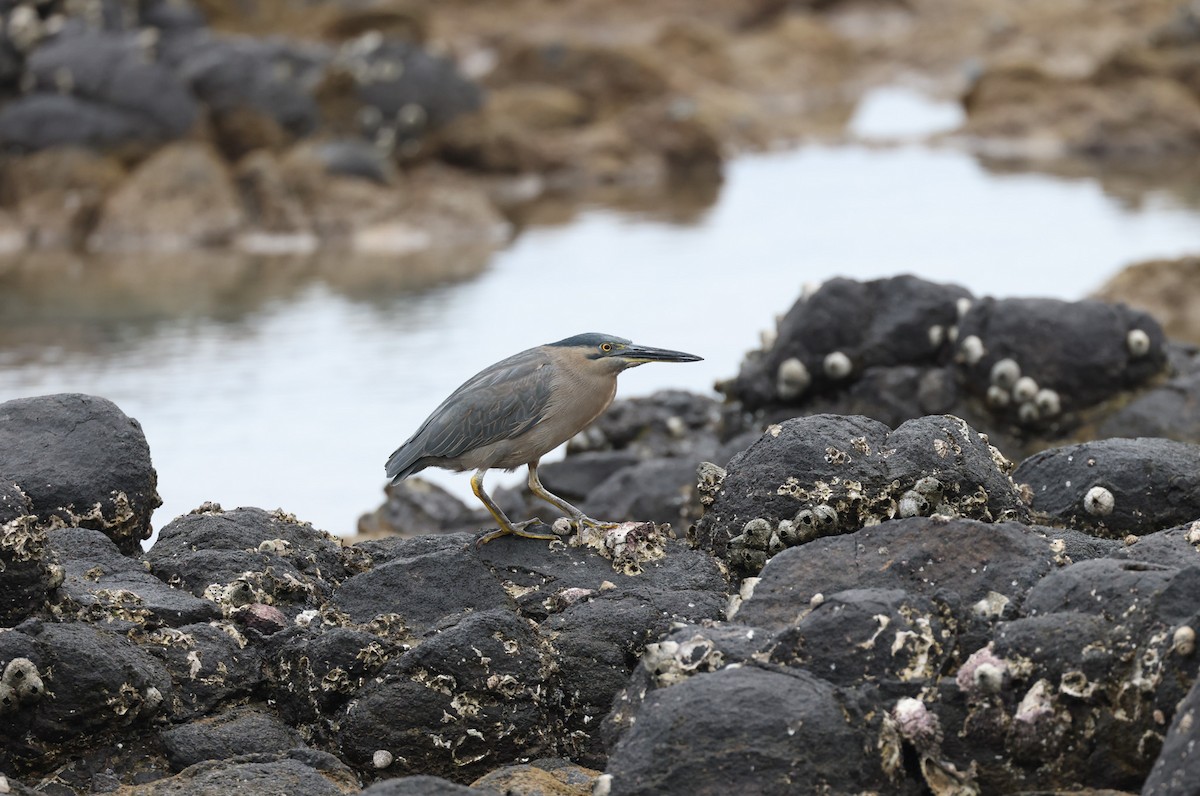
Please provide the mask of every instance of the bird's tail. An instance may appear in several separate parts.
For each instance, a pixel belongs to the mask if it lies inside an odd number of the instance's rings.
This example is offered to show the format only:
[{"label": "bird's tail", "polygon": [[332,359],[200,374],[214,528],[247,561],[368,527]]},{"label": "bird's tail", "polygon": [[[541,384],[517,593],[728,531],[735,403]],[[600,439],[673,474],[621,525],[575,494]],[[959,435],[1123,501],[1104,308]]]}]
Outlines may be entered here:
[{"label": "bird's tail", "polygon": [[427,467],[415,446],[406,444],[396,450],[387,461],[385,469],[387,476],[393,484],[398,483],[413,474]]}]

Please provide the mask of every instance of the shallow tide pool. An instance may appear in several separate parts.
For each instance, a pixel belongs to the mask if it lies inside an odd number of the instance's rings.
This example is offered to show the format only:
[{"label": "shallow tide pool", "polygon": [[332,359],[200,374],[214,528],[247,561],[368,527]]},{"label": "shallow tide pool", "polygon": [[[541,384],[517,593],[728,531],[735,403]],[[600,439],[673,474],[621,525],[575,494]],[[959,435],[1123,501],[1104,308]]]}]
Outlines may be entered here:
[{"label": "shallow tide pool", "polygon": [[[584,331],[607,331],[652,345],[682,349],[706,357],[698,364],[644,366],[622,376],[619,396],[643,395],[664,387],[708,391],[715,380],[735,375],[741,357],[798,297],[804,285],[839,276],[867,279],[905,273],[961,284],[978,295],[1082,298],[1131,261],[1196,252],[1200,247],[1200,213],[1162,193],[1131,207],[1110,198],[1094,180],[991,174],[968,155],[949,149],[853,146],[805,148],[733,161],[716,204],[683,225],[605,209],[585,210],[563,227],[526,230],[473,278],[415,290],[396,285],[363,293],[336,289],[324,278],[303,278],[242,307],[218,304],[147,322],[138,309],[125,318],[118,300],[91,326],[63,325],[71,340],[54,340],[55,317],[39,317],[38,303],[0,325],[0,400],[61,391],[104,395],[141,422],[150,445],[164,503],[155,516],[156,527],[208,500],[232,506],[281,507],[335,534],[353,533],[359,515],[382,501],[383,461],[451,390],[477,370],[517,350]],[[467,499],[467,476],[426,470],[429,477]],[[19,325],[37,322],[40,333],[26,337]],[[489,485],[514,482],[519,476],[490,476]],[[187,310],[186,291],[173,299]],[[0,291],[18,289],[0,277]]]}]

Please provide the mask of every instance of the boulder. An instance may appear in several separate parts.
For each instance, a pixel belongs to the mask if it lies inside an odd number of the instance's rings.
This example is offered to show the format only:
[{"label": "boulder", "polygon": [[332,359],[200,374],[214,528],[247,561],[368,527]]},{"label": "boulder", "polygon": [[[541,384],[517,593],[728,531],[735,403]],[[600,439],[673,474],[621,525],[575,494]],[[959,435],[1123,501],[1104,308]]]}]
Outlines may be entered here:
[{"label": "boulder", "polygon": [[302,745],[299,735],[296,730],[286,725],[276,716],[256,708],[233,708],[215,716],[172,727],[161,732],[160,736],[173,769],[179,771],[192,765],[206,761],[220,761],[249,754],[281,753]]},{"label": "boulder", "polygon": [[485,522],[479,512],[473,512],[460,500],[439,486],[419,477],[413,477],[396,484],[390,484],[385,487],[386,501],[371,514],[362,515],[358,522],[358,534],[369,536],[381,536],[387,534],[407,536],[478,527]]},{"label": "boulder", "polygon": [[142,562],[123,555],[114,543],[101,532],[87,528],[65,528],[48,535],[48,550],[61,565],[65,576],[56,596],[55,612],[62,616],[70,616],[83,621],[112,623],[126,622],[145,627],[165,626],[178,627],[219,617],[220,609],[214,602],[195,597],[185,591],[173,588],[151,574]]},{"label": "boulder", "polygon": [[771,345],[747,357],[735,381],[723,387],[727,395],[752,410],[775,404],[795,405],[811,395],[844,389],[870,368],[909,365],[932,366],[947,358],[949,351],[947,330],[958,322],[960,304],[971,301],[971,294],[960,286],[932,283],[909,275],[864,282],[838,278],[827,281],[811,295],[802,296],[781,320]]},{"label": "boulder", "polygon": [[612,750],[606,770],[613,794],[724,794],[738,792],[785,794],[795,792],[796,783],[833,792],[847,793],[870,790],[882,783],[877,759],[865,735],[850,725],[834,687],[811,673],[744,666],[695,675],[678,684],[648,693],[635,723]]},{"label": "boulder", "polygon": [[[1067,302],[1050,299],[981,299],[973,303],[959,322],[957,348],[962,373],[969,390],[988,403],[994,415],[1033,428],[1058,423],[1060,415],[1086,408],[1138,387],[1165,371],[1167,359],[1166,341],[1159,324],[1148,314],[1123,306],[1094,301]],[[997,390],[1008,395],[1001,401]]]},{"label": "boulder", "polygon": [[28,150],[67,144],[110,147],[130,141],[152,143],[178,138],[190,130],[198,117],[198,106],[189,92],[166,67],[150,58],[137,36],[111,31],[68,30],[42,43],[27,57],[26,76],[32,90],[27,96],[0,110],[0,142]]},{"label": "boulder", "polygon": [[162,504],[157,491],[157,475],[151,463],[149,449],[139,424],[106,399],[74,393],[12,400],[0,405],[0,481],[16,484],[29,500],[30,511],[40,528],[61,526],[91,528],[105,533],[125,555],[134,552],[151,533],[150,521],[153,510]]},{"label": "boulder", "polygon": [[229,169],[217,154],[205,144],[189,142],[165,146],[140,165],[105,201],[88,244],[93,251],[176,251],[228,243],[246,221]]},{"label": "boulder", "polygon": [[332,54],[319,45],[304,46],[281,39],[259,39],[215,34],[207,30],[197,30],[188,34],[167,36],[160,48],[162,63],[203,102],[212,119],[219,147],[229,159],[234,160],[257,148],[277,148],[296,138],[307,136],[316,130],[320,121],[315,98],[309,87],[318,81]]},{"label": "boulder", "polygon": [[[41,743],[58,744],[78,739],[94,746],[102,743],[102,739],[131,725],[144,726],[154,718],[169,715],[170,707],[165,701],[172,691],[172,679],[161,663],[123,634],[99,626],[76,622],[57,624],[32,621],[24,624],[19,631],[4,634],[0,655],[7,672],[15,660],[24,660],[28,671],[23,680],[25,691],[18,689],[15,704],[2,726],[8,742],[15,744],[24,736]],[[54,698],[41,698],[52,693]]]},{"label": "boulder", "polygon": [[172,715],[181,720],[188,720],[212,714],[223,706],[243,702],[259,691],[265,679],[263,650],[230,622],[216,621],[183,626],[178,628],[160,627],[148,632],[141,640],[142,648],[161,662],[170,674],[175,687],[167,696]]},{"label": "boulder", "polygon": [[125,789],[129,796],[226,796],[232,792],[244,796],[265,796],[282,793],[305,794],[309,796],[340,796],[357,791],[357,781],[353,774],[332,755],[311,750],[299,749],[281,753],[247,754],[224,760],[202,762],[189,767],[174,776]]},{"label": "boulder", "polygon": [[1200,718],[1197,714],[1200,709],[1200,680],[1196,680],[1184,701],[1178,705],[1175,717],[1163,741],[1162,750],[1141,790],[1142,796],[1165,796],[1186,791],[1200,774],[1198,763],[1194,727]]},{"label": "boulder", "polygon": [[821,415],[790,420],[772,427],[752,446],[733,458],[726,469],[710,468],[701,475],[700,492],[708,508],[694,530],[698,545],[727,560],[738,575],[755,575],[775,553],[818,537],[850,532],[895,517],[942,515],[997,521],[1026,519],[1029,513],[1008,473],[1012,465],[980,434],[954,416],[930,416],[906,422],[894,431],[869,418]]},{"label": "boulder", "polygon": [[256,508],[241,508],[227,512],[214,504],[207,504],[187,515],[178,518],[164,527],[146,557],[155,576],[175,586],[217,602],[226,612],[255,603],[272,604],[291,615],[323,603],[332,587],[346,576],[340,546],[332,536],[281,511],[269,512]]},{"label": "boulder", "polygon": [[1200,517],[1200,445],[1153,438],[1099,440],[1048,450],[1030,457],[1015,470],[1013,477],[1032,497],[1031,507],[1040,521],[1046,524],[1080,528],[1094,534],[1107,536],[1142,535],[1165,529]]},{"label": "boulder", "polygon": [[385,143],[404,156],[420,152],[422,138],[459,116],[479,109],[483,101],[482,91],[476,84],[463,76],[450,60],[433,55],[415,43],[399,39],[385,39],[377,33],[367,33],[342,45],[333,58],[316,92],[323,122],[335,134],[360,136],[378,143]]}]

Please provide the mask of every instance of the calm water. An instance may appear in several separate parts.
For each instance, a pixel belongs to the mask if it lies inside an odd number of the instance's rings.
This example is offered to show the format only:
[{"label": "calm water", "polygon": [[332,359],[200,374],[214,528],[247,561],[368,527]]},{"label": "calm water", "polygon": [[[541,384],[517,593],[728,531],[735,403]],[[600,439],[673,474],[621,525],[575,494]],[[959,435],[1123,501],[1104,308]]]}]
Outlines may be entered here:
[{"label": "calm water", "polygon": [[[384,459],[452,389],[476,370],[516,350],[583,331],[603,331],[703,355],[704,363],[648,366],[624,374],[619,395],[633,396],[672,386],[707,392],[715,380],[735,374],[742,355],[809,284],[837,275],[866,279],[906,272],[963,285],[977,294],[1082,297],[1131,261],[1200,250],[1200,211],[1153,192],[1136,209],[1109,198],[1093,180],[993,175],[957,151],[858,146],[818,147],[736,160],[715,205],[685,224],[603,209],[586,210],[565,226],[529,230],[489,261],[463,254],[457,281],[446,283],[390,268],[264,261],[234,269],[221,254],[192,267],[210,269],[174,280],[171,263],[155,263],[151,289],[140,284],[134,264],[108,270],[77,262],[48,282],[0,267],[0,307],[0,400],[66,390],[105,395],[143,423],[165,503],[155,516],[156,528],[205,501],[282,508],[337,534],[352,533],[358,516],[381,502]],[[469,497],[466,476],[432,472],[433,479]]]}]

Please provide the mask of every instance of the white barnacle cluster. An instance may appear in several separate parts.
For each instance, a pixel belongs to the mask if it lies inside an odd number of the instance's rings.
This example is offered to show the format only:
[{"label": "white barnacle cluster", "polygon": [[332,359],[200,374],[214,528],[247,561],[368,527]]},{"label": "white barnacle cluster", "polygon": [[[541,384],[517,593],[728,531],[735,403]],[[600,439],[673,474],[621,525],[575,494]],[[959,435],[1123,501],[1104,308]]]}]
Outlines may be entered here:
[{"label": "white barnacle cluster", "polygon": [[994,361],[989,373],[989,384],[986,395],[987,404],[997,411],[1015,407],[1017,419],[1021,425],[1030,426],[1057,416],[1062,413],[1062,403],[1059,393],[1055,390],[1042,386],[1031,376],[1023,374],[1020,364],[1010,356]]},{"label": "white barnacle cluster", "polygon": [[37,667],[29,658],[18,657],[10,660],[5,667],[0,679],[0,715],[18,710],[21,706],[31,704],[40,700],[45,693],[45,688]]},{"label": "white barnacle cluster", "polygon": [[713,641],[699,634],[695,634],[691,639],[681,642],[670,639],[646,645],[642,660],[643,667],[652,675],[659,686],[669,686],[685,680],[696,673],[716,671],[725,665],[724,655],[716,647]]}]

